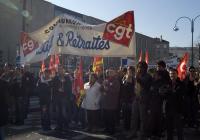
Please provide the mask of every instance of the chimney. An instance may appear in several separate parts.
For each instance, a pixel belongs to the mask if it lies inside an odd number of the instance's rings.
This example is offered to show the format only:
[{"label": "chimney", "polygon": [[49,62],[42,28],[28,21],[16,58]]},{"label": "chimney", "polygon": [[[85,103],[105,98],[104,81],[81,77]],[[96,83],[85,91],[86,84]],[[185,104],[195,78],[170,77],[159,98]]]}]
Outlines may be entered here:
[{"label": "chimney", "polygon": [[160,42],[162,42],[162,34],[160,37]]}]

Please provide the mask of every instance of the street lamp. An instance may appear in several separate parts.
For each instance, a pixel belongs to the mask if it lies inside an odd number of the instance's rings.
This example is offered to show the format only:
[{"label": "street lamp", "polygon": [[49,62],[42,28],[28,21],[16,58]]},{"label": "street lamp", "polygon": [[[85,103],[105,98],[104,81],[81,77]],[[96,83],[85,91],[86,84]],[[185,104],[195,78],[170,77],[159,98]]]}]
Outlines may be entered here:
[{"label": "street lamp", "polygon": [[179,29],[177,26],[178,21],[181,19],[188,19],[190,21],[191,25],[192,41],[192,48],[191,52],[192,52],[191,58],[192,58],[191,62],[191,66],[193,66],[193,39],[194,27],[194,23],[197,18],[200,17],[200,15],[199,15],[194,18],[190,18],[186,16],[183,16],[177,19],[175,25],[173,29],[174,31],[178,31]]}]

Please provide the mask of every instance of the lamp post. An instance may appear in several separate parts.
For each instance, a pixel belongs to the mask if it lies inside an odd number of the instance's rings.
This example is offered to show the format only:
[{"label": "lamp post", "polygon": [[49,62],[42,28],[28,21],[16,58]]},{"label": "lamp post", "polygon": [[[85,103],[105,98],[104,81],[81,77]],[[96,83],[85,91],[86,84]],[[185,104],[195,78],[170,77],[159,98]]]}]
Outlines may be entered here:
[{"label": "lamp post", "polygon": [[177,19],[175,25],[173,29],[174,31],[178,31],[179,29],[177,26],[179,20],[182,19],[188,19],[190,22],[191,26],[192,40],[192,44],[191,57],[191,66],[193,66],[193,57],[194,59],[193,50],[193,39],[194,27],[194,23],[197,18],[200,17],[200,15],[199,15],[194,18],[190,18],[186,16],[183,16]]}]

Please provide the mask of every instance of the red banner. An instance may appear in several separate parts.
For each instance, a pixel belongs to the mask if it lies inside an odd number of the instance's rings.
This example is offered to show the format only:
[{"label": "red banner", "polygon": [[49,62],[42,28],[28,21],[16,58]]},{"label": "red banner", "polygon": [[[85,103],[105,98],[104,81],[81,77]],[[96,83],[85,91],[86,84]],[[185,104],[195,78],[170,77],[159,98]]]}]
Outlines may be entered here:
[{"label": "red banner", "polygon": [[124,14],[107,23],[106,26],[103,36],[104,39],[112,41],[128,47],[134,32],[134,16],[133,11],[129,11]]},{"label": "red banner", "polygon": [[21,33],[21,41],[20,41],[22,48],[24,56],[28,55],[30,53],[39,47],[39,46],[38,42],[35,41],[29,37],[28,33],[22,32]]}]

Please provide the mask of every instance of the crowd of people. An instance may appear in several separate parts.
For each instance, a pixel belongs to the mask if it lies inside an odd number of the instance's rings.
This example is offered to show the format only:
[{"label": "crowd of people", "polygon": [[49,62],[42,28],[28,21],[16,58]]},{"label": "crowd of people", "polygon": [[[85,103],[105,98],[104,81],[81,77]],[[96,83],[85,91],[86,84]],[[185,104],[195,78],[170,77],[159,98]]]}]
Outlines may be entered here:
[{"label": "crowd of people", "polygon": [[[39,74],[39,78],[34,78],[33,74],[25,70],[18,68],[13,70],[7,66],[0,72],[0,89],[1,93],[0,102],[0,109],[2,113],[0,120],[0,136],[3,137],[3,128],[7,123],[14,123],[17,125],[23,125],[29,111],[29,98],[34,90],[40,98],[41,120],[41,126],[44,131],[52,130],[52,120],[55,119],[56,126],[55,131],[64,131],[69,129],[72,123],[81,129],[94,133],[103,128],[103,133],[113,135],[116,131],[116,126],[123,124],[124,131],[129,132],[127,138],[133,139],[137,137],[141,139],[160,139],[166,134],[168,140],[173,140],[174,129],[176,129],[178,140],[184,140],[183,127],[191,127],[198,128],[199,126],[197,115],[199,108],[200,82],[200,76],[198,70],[191,66],[188,70],[188,74],[184,80],[178,79],[178,71],[173,68],[166,69],[166,65],[164,61],[159,61],[156,68],[152,70],[148,70],[148,65],[143,61],[138,63],[136,67],[131,66],[105,70],[105,74],[101,73],[96,74],[91,70],[85,74],[84,94],[81,97],[81,102],[77,105],[77,96],[73,84],[76,79],[76,69],[74,73],[69,73],[61,66],[58,67],[58,72],[54,73],[47,69]],[[55,112],[55,118],[51,115]]]}]

